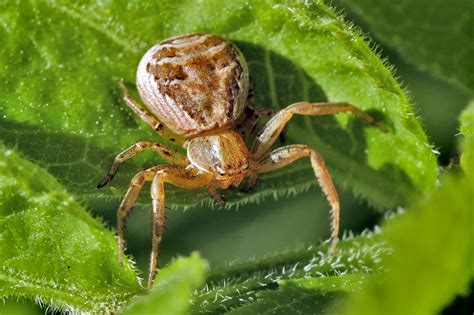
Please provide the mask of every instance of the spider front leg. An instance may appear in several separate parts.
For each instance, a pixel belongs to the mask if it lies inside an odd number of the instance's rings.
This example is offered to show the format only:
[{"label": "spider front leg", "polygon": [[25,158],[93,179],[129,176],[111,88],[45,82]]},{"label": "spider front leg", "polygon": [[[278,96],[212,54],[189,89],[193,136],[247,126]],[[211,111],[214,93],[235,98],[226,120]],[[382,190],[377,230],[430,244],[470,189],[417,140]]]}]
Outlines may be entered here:
[{"label": "spider front leg", "polygon": [[140,172],[133,177],[127,191],[124,196],[121,202],[117,211],[117,231],[118,235],[117,239],[118,245],[118,260],[121,265],[123,261],[122,255],[124,251],[125,243],[125,221],[137,199],[145,181],[151,181],[159,170],[164,168],[167,166],[156,166]]},{"label": "spider front leg", "polygon": [[270,120],[258,134],[252,146],[252,151],[256,160],[264,156],[282,131],[287,123],[294,114],[316,116],[327,115],[331,115],[344,112],[351,112],[365,121],[370,124],[374,124],[384,132],[386,132],[386,128],[367,113],[348,103],[315,103],[302,102],[298,103],[295,103],[278,112],[275,116],[273,116]]},{"label": "spider front leg", "polygon": [[139,153],[147,149],[153,150],[170,163],[176,165],[184,166],[188,164],[187,159],[183,155],[179,154],[176,150],[169,148],[162,144],[154,142],[148,141],[141,141],[134,144],[116,156],[113,163],[108,172],[106,176],[101,180],[97,186],[97,188],[101,188],[108,184],[112,180],[120,165],[126,161],[132,158]]},{"label": "spider front leg", "polygon": [[256,173],[267,173],[283,167],[303,157],[310,157],[312,167],[319,184],[327,199],[331,207],[331,237],[332,241],[329,253],[334,254],[338,240],[339,226],[340,210],[339,197],[324,161],[320,154],[306,145],[298,144],[296,145],[290,145],[276,149],[260,160],[256,167]]},{"label": "spider front leg", "polygon": [[213,180],[212,176],[205,174],[199,174],[193,169],[189,170],[178,166],[162,165],[153,167],[139,173],[133,178],[117,212],[118,248],[118,260],[121,265],[123,262],[123,255],[125,244],[125,221],[137,199],[145,181],[152,181],[151,189],[152,205],[152,248],[151,252],[148,282],[149,289],[153,282],[158,264],[159,246],[161,239],[163,230],[165,210],[165,200],[164,183],[167,182],[179,187],[187,189],[194,189],[209,185]]}]

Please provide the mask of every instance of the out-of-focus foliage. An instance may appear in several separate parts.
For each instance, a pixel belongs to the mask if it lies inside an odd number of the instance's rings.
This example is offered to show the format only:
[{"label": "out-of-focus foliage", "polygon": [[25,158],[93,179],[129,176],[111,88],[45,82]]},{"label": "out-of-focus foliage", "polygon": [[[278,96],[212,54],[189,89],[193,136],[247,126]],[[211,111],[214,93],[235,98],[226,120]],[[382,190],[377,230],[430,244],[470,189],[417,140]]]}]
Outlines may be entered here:
[{"label": "out-of-focus foliage", "polygon": [[416,203],[410,207],[409,212],[382,227],[384,236],[393,251],[389,258],[385,259],[383,265],[389,272],[373,277],[361,292],[353,296],[346,310],[345,314],[437,314],[459,294],[469,294],[469,284],[474,278],[474,242],[472,229],[474,197],[473,193],[474,181],[466,176],[450,176],[443,179],[443,186],[427,200]]},{"label": "out-of-focus foliage", "polygon": [[431,72],[441,79],[448,80],[468,90],[474,94],[474,51],[474,33],[473,29],[474,21],[474,2],[462,0],[445,1],[441,0],[393,1],[359,0],[355,1],[343,0],[346,4],[365,20],[376,37],[395,49],[410,62],[423,69]]},{"label": "out-of-focus foliage", "polygon": [[461,133],[464,137],[461,160],[461,165],[463,170],[470,176],[474,179],[474,101],[471,101],[467,109],[462,113],[461,118]]},{"label": "out-of-focus foliage", "polygon": [[198,254],[194,253],[189,258],[179,258],[171,264],[168,268],[161,270],[157,276],[153,287],[146,296],[135,298],[125,310],[120,314],[127,314],[131,315],[138,314],[152,314],[175,315],[186,314],[190,305],[189,301],[193,292],[201,287],[205,278],[208,265]]}]

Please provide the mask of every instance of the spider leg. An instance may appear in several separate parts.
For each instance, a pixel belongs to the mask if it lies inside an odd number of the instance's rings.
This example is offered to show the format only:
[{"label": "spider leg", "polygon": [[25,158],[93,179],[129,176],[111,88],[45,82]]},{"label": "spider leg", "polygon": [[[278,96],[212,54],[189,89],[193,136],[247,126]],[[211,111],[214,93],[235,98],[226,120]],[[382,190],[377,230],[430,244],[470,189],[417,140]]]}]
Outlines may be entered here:
[{"label": "spider leg", "polygon": [[365,121],[370,124],[374,124],[383,131],[386,132],[386,128],[381,124],[376,122],[372,116],[348,103],[315,103],[301,102],[299,103],[295,103],[278,112],[272,117],[258,134],[252,146],[252,151],[256,160],[258,160],[265,155],[282,131],[287,123],[294,114],[315,116],[324,115],[331,115],[343,112],[351,112]]},{"label": "spider leg", "polygon": [[124,82],[122,78],[119,82],[120,87],[123,91],[123,98],[129,108],[130,108],[144,121],[154,129],[159,132],[164,127],[162,123],[155,118],[155,117],[145,110],[143,108],[130,94],[129,91]]},{"label": "spider leg", "polygon": [[187,159],[177,151],[159,143],[148,141],[141,141],[134,144],[116,156],[113,163],[108,172],[106,176],[101,180],[97,186],[98,189],[103,187],[112,180],[120,165],[121,164],[126,161],[133,157],[139,153],[147,149],[151,149],[157,153],[171,164],[183,166],[187,165],[188,163]]},{"label": "spider leg", "polygon": [[208,188],[209,192],[214,199],[214,200],[218,202],[221,207],[224,207],[225,205],[225,200],[222,195],[218,192],[213,182],[208,185]]},{"label": "spider leg", "polygon": [[257,179],[257,177],[256,173],[250,175],[245,185],[241,191],[242,192],[246,193],[249,192],[256,183]]},{"label": "spider leg", "polygon": [[152,207],[152,218],[153,222],[152,239],[152,247],[150,261],[148,283],[148,288],[151,288],[156,272],[158,264],[159,246],[162,236],[165,213],[165,195],[164,184],[169,183],[181,188],[190,189],[194,189],[209,185],[209,183],[213,181],[212,175],[206,174],[199,174],[193,169],[189,170],[182,167],[167,166],[157,171],[154,175],[151,187]]},{"label": "spider leg", "polygon": [[255,129],[260,119],[266,116],[270,116],[273,114],[273,110],[269,108],[260,109],[256,109],[249,107],[247,107],[244,112],[245,117],[243,121],[240,123],[239,132],[245,142]]},{"label": "spider leg", "polygon": [[123,261],[122,255],[124,250],[125,244],[125,221],[137,199],[145,181],[151,181],[155,175],[158,170],[163,168],[167,166],[156,166],[143,171],[137,173],[132,179],[128,189],[123,198],[119,206],[117,213],[117,226],[118,236],[117,240],[118,244],[118,260],[121,265]]},{"label": "spider leg", "polygon": [[267,108],[257,109],[256,106],[256,102],[254,92],[255,91],[251,88],[248,95],[246,107],[240,118],[240,119],[237,123],[237,127],[238,131],[242,138],[243,138],[245,142],[255,129],[259,120],[265,116],[270,116],[273,114],[273,110],[271,108]]},{"label": "spider leg", "polygon": [[156,131],[164,137],[171,140],[171,141],[175,141],[179,137],[172,132],[168,129],[154,116],[143,108],[142,105],[131,96],[128,89],[124,82],[122,78],[119,82],[119,85],[123,91],[123,99],[129,108],[133,110],[139,117]]},{"label": "spider leg", "polygon": [[332,241],[329,253],[334,254],[338,239],[340,210],[339,197],[334,185],[331,177],[320,154],[306,145],[298,144],[278,148],[271,152],[259,161],[256,167],[256,173],[267,173],[283,167],[303,157],[310,157],[312,167],[319,184],[327,199],[331,207],[331,237]]}]

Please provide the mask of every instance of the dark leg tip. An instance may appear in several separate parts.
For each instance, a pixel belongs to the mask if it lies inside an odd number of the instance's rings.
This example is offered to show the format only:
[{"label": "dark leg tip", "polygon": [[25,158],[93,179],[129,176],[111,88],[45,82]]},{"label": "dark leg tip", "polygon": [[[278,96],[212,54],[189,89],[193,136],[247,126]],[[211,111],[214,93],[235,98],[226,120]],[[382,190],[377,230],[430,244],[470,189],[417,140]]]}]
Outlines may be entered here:
[{"label": "dark leg tip", "polygon": [[105,186],[112,180],[112,176],[107,176],[101,180],[97,185],[97,189],[99,189]]},{"label": "dark leg tip", "polygon": [[108,183],[106,182],[102,181],[98,183],[96,187],[98,189],[99,189],[103,187]]},{"label": "dark leg tip", "polygon": [[248,193],[252,190],[253,186],[247,185],[245,185],[241,190],[242,193]]},{"label": "dark leg tip", "polygon": [[253,181],[249,179],[241,190],[242,193],[248,193],[252,190],[256,183],[256,179],[255,181]]}]

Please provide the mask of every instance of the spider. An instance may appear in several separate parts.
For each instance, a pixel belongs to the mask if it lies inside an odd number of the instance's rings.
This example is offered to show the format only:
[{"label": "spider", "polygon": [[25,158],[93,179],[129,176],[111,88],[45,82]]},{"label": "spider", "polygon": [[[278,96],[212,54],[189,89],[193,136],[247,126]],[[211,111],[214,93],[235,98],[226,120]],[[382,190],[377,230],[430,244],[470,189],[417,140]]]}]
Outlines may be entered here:
[{"label": "spider", "polygon": [[[139,63],[136,78],[137,89],[146,109],[133,99],[124,83],[120,81],[125,103],[149,125],[159,133],[187,149],[187,158],[165,145],[151,141],[143,141],[136,143],[117,155],[105,178],[100,181],[98,188],[105,186],[114,176],[120,164],[147,149],[153,150],[170,163],[154,166],[140,172],[134,176],[117,210],[118,239],[118,260],[123,263],[125,219],[133,206],[145,181],[151,181],[152,215],[152,247],[149,266],[148,287],[152,285],[157,270],[159,249],[163,230],[165,206],[165,182],[186,189],[208,188],[210,195],[223,206],[224,200],[216,188],[225,189],[235,187],[248,177],[244,190],[248,191],[256,183],[257,175],[279,169],[303,157],[309,157],[317,180],[331,207],[331,238],[330,253],[334,253],[338,239],[340,207],[338,194],[322,157],[318,152],[304,144],[287,145],[271,151],[271,147],[293,115],[330,115],[349,111],[371,124],[376,124],[373,117],[348,103],[320,103],[300,102],[292,104],[273,115],[256,137],[251,148],[247,148],[244,140],[249,136],[262,116],[272,114],[271,110],[254,108],[249,90],[249,76],[244,57],[235,45],[218,36],[201,33],[194,33],[167,39],[149,49]],[[239,125],[240,132],[235,131]]]}]

